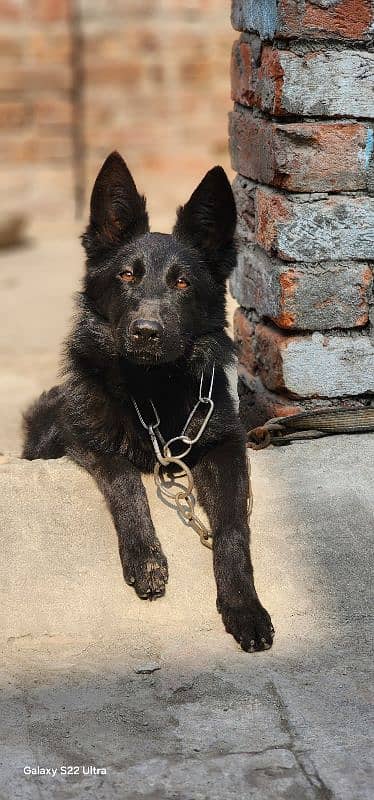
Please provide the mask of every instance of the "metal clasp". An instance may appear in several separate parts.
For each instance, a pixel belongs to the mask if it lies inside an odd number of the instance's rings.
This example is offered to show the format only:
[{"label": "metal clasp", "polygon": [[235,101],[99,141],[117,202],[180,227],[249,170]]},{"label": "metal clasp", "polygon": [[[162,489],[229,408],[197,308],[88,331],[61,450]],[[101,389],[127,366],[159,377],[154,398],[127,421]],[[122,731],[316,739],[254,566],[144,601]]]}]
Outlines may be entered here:
[{"label": "metal clasp", "polygon": [[160,419],[158,412],[151,398],[149,401],[153,411],[155,420],[153,423],[147,423],[144,419],[136,402],[134,397],[131,395],[131,399],[137,413],[139,420],[144,428],[147,430],[151,439],[156,456],[160,463],[166,466],[168,462],[165,459],[161,451],[160,444],[164,447],[165,442],[160,431],[159,432]]},{"label": "metal clasp", "polygon": [[[169,457],[173,456],[169,446],[176,442],[181,442],[188,447],[181,453],[176,454],[179,459],[185,458],[189,453],[193,445],[199,440],[205,429],[214,410],[214,403],[212,399],[212,394],[215,372],[215,363],[213,365],[208,395],[203,395],[204,370],[201,375],[198,401],[193,408],[186,422],[181,434],[168,440],[164,446],[164,456]],[[186,435],[187,430],[199,408],[203,404],[208,405],[208,410],[200,427],[194,438],[192,439]]]}]

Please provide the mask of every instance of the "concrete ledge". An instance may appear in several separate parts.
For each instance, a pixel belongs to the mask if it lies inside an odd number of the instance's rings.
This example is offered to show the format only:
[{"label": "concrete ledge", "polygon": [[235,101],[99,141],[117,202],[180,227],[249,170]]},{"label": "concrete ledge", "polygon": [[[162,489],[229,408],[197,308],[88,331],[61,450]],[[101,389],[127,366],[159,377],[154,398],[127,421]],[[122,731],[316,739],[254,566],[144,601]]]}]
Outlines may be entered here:
[{"label": "concrete ledge", "polygon": [[[368,708],[368,677],[373,656],[369,630],[374,464],[374,435],[332,438],[254,453],[251,457],[255,501],[252,520],[254,562],[260,596],[272,614],[277,633],[273,650],[254,656],[242,653],[224,631],[215,609],[211,554],[156,498],[150,481],[147,487],[155,523],[169,560],[171,578],[166,597],[154,603],[141,602],[122,581],[114,531],[108,512],[92,480],[67,460],[27,463],[11,458],[0,465],[0,495],[3,542],[0,583],[1,625],[5,670],[0,673],[2,699],[0,797],[15,800],[76,800],[84,796],[110,800],[202,797],[211,800],[270,800],[284,796],[292,800],[327,798],[370,800],[372,788]],[[70,777],[24,776],[23,766],[79,765],[79,773]],[[106,769],[106,775],[83,774],[86,765]]]},{"label": "concrete ledge", "polygon": [[148,619],[163,617],[165,603],[174,609],[176,620],[182,621],[187,609],[180,609],[181,586],[185,585],[185,560],[198,560],[196,584],[188,609],[192,619],[194,613],[203,615],[209,603],[209,617],[216,617],[213,575],[211,569],[211,554],[200,546],[198,537],[180,521],[175,511],[157,500],[151,478],[145,480],[153,510],[153,516],[166,551],[176,563],[168,588],[169,600],[145,605],[124,582],[119,558],[116,533],[106,504],[93,479],[68,459],[25,461],[13,458],[0,465],[0,513],[4,527],[3,557],[6,564],[6,572],[1,582],[3,589],[2,601],[8,608],[1,628],[0,637],[63,634],[112,639],[121,634],[136,622],[140,612],[148,607]]}]

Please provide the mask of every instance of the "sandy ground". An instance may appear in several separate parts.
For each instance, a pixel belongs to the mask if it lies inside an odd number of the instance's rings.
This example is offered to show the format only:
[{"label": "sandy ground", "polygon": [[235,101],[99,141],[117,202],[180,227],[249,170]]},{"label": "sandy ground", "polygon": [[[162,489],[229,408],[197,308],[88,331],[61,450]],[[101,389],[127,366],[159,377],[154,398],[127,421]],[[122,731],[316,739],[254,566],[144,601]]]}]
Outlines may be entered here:
[{"label": "sandy ground", "polygon": [[[370,612],[373,517],[374,436],[330,438],[251,454],[255,502],[252,518],[253,555],[259,594],[273,617],[277,635],[272,651],[247,656],[224,631],[216,611],[210,552],[200,545],[197,537],[156,496],[151,479],[146,485],[158,534],[168,557],[171,575],[166,597],[151,604],[140,601],[122,581],[114,529],[107,509],[91,478],[67,460],[26,463],[18,459],[20,410],[38,393],[56,380],[59,346],[71,316],[71,295],[78,287],[83,265],[79,245],[69,238],[0,256],[1,307],[0,449],[4,454],[0,468],[0,509],[3,553],[0,584],[2,646],[0,748],[0,800],[38,800],[74,798],[172,800],[371,800],[373,795],[372,754],[369,707],[371,690],[372,640]],[[56,769],[56,774],[27,775],[23,769]],[[72,775],[62,774],[71,765]]]}]

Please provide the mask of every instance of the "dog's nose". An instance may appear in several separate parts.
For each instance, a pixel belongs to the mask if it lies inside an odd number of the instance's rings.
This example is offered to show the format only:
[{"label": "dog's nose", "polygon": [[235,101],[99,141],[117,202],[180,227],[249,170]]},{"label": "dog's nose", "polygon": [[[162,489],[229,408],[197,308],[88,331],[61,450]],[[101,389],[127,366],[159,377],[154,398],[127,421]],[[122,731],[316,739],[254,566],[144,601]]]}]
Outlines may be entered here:
[{"label": "dog's nose", "polygon": [[134,337],[141,339],[158,339],[163,329],[160,323],[156,320],[139,319],[135,319],[130,326],[130,334]]}]

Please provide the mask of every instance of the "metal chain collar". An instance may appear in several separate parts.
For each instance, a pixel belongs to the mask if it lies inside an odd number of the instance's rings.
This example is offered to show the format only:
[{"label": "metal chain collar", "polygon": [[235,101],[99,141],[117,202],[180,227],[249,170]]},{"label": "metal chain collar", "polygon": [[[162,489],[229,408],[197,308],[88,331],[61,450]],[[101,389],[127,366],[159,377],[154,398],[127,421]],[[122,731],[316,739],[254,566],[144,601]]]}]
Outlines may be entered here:
[{"label": "metal chain collar", "polygon": [[[202,544],[212,550],[213,534],[195,513],[194,480],[191,470],[183,460],[190,453],[192,446],[198,442],[204,432],[214,410],[214,403],[212,399],[212,394],[215,372],[215,365],[213,365],[208,392],[207,396],[203,394],[204,370],[201,375],[198,400],[189,415],[180,435],[171,438],[166,442],[159,429],[160,423],[160,417],[153,401],[149,397],[149,402],[152,408],[155,420],[149,424],[145,421],[135,400],[132,396],[132,402],[143,427],[149,434],[157,459],[154,470],[154,479],[158,490],[164,498],[170,498],[175,502],[176,508],[187,524],[191,526],[199,536]],[[201,406],[208,406],[202,423],[196,435],[192,438],[187,435],[188,428]],[[167,477],[166,468],[170,465],[175,465],[180,469],[179,473]],[[249,481],[249,499],[248,514],[251,514],[252,502],[251,486]],[[181,445],[181,452],[172,455],[171,445]],[[186,486],[179,481],[186,480]]]},{"label": "metal chain collar", "polygon": [[[208,394],[203,394],[204,370],[201,375],[198,400],[189,415],[180,435],[171,438],[166,442],[159,429],[160,423],[160,418],[154,403],[150,397],[149,401],[154,415],[154,421],[149,424],[145,421],[135,400],[132,396],[132,402],[142,425],[148,432],[154,449],[157,460],[154,470],[154,477],[156,485],[162,496],[173,499],[177,508],[183,518],[198,534],[203,545],[212,549],[212,534],[195,513],[194,482],[191,470],[183,460],[190,452],[193,445],[197,443],[204,431],[214,410],[212,395],[215,371],[215,365],[213,365]],[[202,423],[196,435],[192,438],[187,435],[188,428],[201,406],[208,406]],[[164,470],[170,465],[176,465],[180,470],[178,474],[167,477]],[[173,455],[171,449],[172,445],[181,447],[181,452]],[[186,486],[179,482],[183,479],[187,482]]]}]

